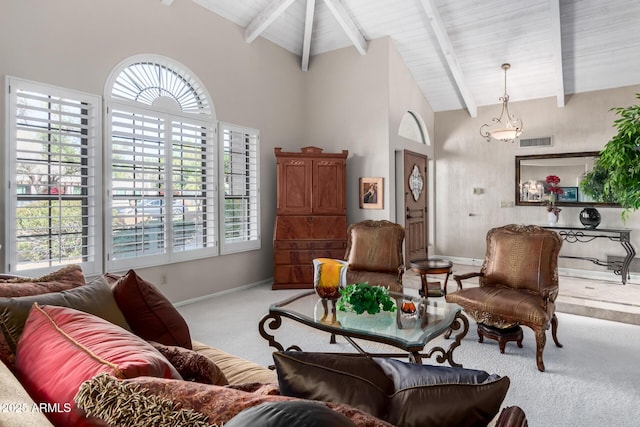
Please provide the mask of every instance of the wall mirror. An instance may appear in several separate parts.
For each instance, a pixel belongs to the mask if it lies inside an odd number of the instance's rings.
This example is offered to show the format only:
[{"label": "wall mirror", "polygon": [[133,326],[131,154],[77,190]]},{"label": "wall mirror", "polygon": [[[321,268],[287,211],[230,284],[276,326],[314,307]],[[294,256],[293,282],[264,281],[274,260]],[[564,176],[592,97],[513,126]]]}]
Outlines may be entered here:
[{"label": "wall mirror", "polygon": [[560,178],[559,186],[563,189],[563,194],[559,196],[556,205],[561,206],[602,206],[619,207],[619,204],[594,200],[581,192],[579,186],[584,174],[590,171],[599,155],[598,151],[582,152],[536,155],[516,156],[515,161],[515,204],[521,206],[540,206],[548,199],[549,191],[549,186],[545,181],[547,176],[554,175]]}]

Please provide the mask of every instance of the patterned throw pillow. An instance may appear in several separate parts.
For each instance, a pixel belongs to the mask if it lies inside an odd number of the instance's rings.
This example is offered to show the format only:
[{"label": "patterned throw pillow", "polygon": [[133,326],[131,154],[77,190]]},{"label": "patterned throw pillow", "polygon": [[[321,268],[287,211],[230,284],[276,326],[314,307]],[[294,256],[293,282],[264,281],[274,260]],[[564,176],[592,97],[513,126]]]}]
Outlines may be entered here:
[{"label": "patterned throw pillow", "polygon": [[162,344],[154,342],[149,342],[167,358],[180,374],[185,381],[192,381],[206,384],[210,384],[223,386],[228,384],[228,381],[221,369],[212,361],[204,355],[191,350],[176,346],[166,346]]},{"label": "patterned throw pillow", "polygon": [[[107,374],[101,374],[82,384],[74,399],[79,408],[83,409],[89,416],[120,427],[135,427],[152,424],[156,427],[168,427],[178,425],[186,425],[198,427],[224,425],[244,410],[269,402],[293,401],[298,399],[275,395],[260,395],[230,388],[184,381],[147,377],[140,377],[124,380],[119,380]],[[330,403],[321,403],[325,406],[345,416],[358,426],[365,427],[391,427],[391,425],[364,412],[346,405]]]},{"label": "patterned throw pillow", "polygon": [[61,269],[41,277],[33,278],[14,276],[0,276],[0,297],[16,297],[34,295],[71,289],[86,284],[85,278],[80,265],[70,265]]}]

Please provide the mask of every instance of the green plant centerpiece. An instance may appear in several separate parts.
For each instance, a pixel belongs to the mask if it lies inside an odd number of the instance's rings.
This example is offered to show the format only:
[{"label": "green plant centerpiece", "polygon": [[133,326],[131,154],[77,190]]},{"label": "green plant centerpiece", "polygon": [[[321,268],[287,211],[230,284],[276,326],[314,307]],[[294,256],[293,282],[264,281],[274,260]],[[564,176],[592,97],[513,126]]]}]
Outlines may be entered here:
[{"label": "green plant centerpiece", "polygon": [[[622,218],[625,222],[631,212],[640,208],[640,105],[611,109],[620,117],[614,121],[614,126],[619,132],[606,144],[594,166],[593,170],[587,174],[580,184],[581,189],[587,194],[597,200],[606,201],[614,200],[624,208]],[[636,98],[640,99],[640,94],[636,94]]]},{"label": "green plant centerpiece", "polygon": [[394,299],[390,297],[388,289],[380,286],[371,286],[367,283],[359,283],[355,284],[348,284],[345,288],[340,290],[340,297],[336,304],[336,308],[341,311],[352,311],[358,314],[366,312],[370,314],[375,314],[383,311],[396,312],[396,307]]}]

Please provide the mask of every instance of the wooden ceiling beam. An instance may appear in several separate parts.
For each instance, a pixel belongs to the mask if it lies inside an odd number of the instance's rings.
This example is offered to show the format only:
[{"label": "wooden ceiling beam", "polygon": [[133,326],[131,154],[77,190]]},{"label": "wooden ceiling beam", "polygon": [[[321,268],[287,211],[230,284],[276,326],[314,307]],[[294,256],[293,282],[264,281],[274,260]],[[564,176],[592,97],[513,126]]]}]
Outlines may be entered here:
[{"label": "wooden ceiling beam", "polygon": [[295,0],[274,0],[266,7],[249,23],[245,29],[245,42],[250,43],[253,41],[265,31]]},{"label": "wooden ceiling beam", "polygon": [[304,72],[308,71],[312,34],[313,22],[314,18],[315,6],[316,0],[306,0],[307,2],[306,6],[305,27],[304,32],[303,45],[302,60],[301,67]]},{"label": "wooden ceiling beam", "polygon": [[561,108],[565,106],[565,96],[563,70],[562,48],[561,35],[561,25],[559,0],[550,0],[550,14],[552,43],[554,70],[555,68],[555,88],[557,100],[557,106]]},{"label": "wooden ceiling beam", "polygon": [[435,34],[450,71],[454,79],[461,96],[471,117],[477,117],[477,106],[473,97],[468,87],[461,68],[442,19],[438,11],[434,0],[421,0],[422,6],[426,14],[432,29]]},{"label": "wooden ceiling beam", "polygon": [[360,30],[348,14],[340,0],[324,0],[324,2],[356,48],[361,55],[365,55],[368,47],[368,42],[362,34]]}]

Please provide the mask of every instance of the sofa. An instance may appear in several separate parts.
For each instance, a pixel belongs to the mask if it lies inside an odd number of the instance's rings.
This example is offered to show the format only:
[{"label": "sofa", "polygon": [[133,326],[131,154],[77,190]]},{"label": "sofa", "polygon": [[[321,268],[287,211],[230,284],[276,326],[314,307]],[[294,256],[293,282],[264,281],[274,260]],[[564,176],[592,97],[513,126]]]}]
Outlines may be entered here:
[{"label": "sofa", "polygon": [[[72,265],[40,278],[0,275],[0,414],[0,425],[13,427],[30,426],[136,426],[145,425],[234,426],[251,425],[305,427],[327,425],[384,427],[394,425],[468,425],[527,426],[523,410],[516,406],[505,408],[497,415],[509,385],[509,379],[479,371],[411,365],[404,362],[318,353],[274,352],[275,371],[191,339],[186,322],[158,289],[131,270],[123,275],[106,274],[88,282],[80,267]],[[448,400],[436,405],[438,395]]]}]

